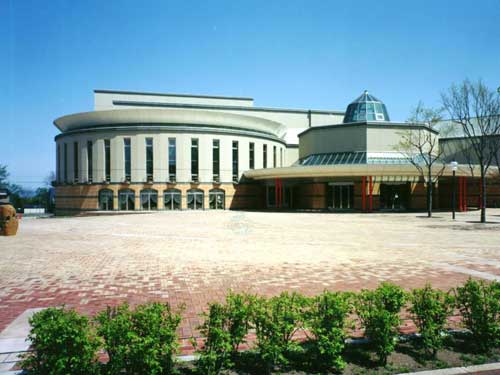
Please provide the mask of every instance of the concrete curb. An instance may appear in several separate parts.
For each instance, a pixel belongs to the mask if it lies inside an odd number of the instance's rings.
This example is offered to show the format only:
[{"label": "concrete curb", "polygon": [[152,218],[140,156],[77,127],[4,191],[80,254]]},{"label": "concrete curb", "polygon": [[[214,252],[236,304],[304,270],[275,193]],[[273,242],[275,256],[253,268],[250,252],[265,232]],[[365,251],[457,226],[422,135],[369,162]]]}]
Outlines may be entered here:
[{"label": "concrete curb", "polygon": [[[466,367],[458,367],[442,369],[434,370],[430,370],[422,371],[418,372],[404,373],[406,375],[413,375],[411,374],[420,375],[444,375],[467,374],[471,374],[481,372],[488,372],[498,370],[498,372],[494,372],[500,374],[500,361],[495,363],[491,363],[479,365],[470,366]],[[402,373],[396,375],[403,375]]]}]

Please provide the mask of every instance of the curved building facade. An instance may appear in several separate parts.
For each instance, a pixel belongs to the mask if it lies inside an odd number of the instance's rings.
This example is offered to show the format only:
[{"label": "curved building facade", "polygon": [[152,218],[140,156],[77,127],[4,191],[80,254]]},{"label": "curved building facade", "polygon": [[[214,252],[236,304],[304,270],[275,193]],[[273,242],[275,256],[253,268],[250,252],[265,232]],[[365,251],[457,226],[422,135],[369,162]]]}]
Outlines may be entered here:
[{"label": "curved building facade", "polygon": [[[298,110],[255,107],[251,98],[164,94],[95,90],[95,111],[68,115],[57,119],[53,122],[61,132],[56,138],[56,213],[72,214],[84,211],[192,210],[213,209],[256,209],[271,208],[357,211],[426,209],[425,175],[414,164],[426,161],[398,150],[402,137],[411,133],[427,139],[438,139],[444,150],[433,172],[436,209],[451,207],[452,170],[445,166],[453,159],[461,161],[450,141],[439,139],[439,133],[425,124],[391,122],[385,104],[366,91],[343,111]],[[468,165],[461,164],[457,170],[460,208],[477,205],[481,192],[478,182]],[[500,205],[500,183],[490,183],[488,203]]]},{"label": "curved building facade", "polygon": [[[287,128],[280,120],[300,125],[299,130],[311,122],[311,111],[264,109],[254,108],[252,99],[182,95],[150,94],[109,91],[95,91],[96,111],[73,114],[56,119],[54,123],[61,132],[55,139],[57,156],[56,175],[56,208],[59,213],[99,210],[142,210],[262,208],[264,189],[262,185],[244,178],[243,174],[246,170],[284,167],[296,159],[297,145],[287,143]],[[341,117],[342,113],[323,112],[314,116]]]}]

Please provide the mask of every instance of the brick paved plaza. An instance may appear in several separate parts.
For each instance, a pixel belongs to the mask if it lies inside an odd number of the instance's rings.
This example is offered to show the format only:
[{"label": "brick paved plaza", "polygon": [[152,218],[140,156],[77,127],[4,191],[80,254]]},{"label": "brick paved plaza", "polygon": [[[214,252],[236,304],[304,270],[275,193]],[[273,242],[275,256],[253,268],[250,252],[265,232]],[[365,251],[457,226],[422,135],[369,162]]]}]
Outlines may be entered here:
[{"label": "brick paved plaza", "polygon": [[426,281],[443,288],[453,287],[470,276],[491,280],[500,278],[500,209],[488,211],[491,224],[478,225],[478,212],[459,213],[457,222],[451,222],[449,213],[436,213],[433,219],[426,219],[424,214],[340,214],[219,211],[191,212],[166,212],[115,216],[38,219],[23,219],[17,237],[0,237],[0,330],[28,308],[65,304],[86,313],[92,313],[105,307],[126,300],[133,304],[153,300],[165,300],[175,304],[186,303],[187,308],[180,335],[187,338],[198,323],[198,315],[208,300],[222,299],[229,288],[269,295],[285,290],[297,290],[307,294],[314,294],[326,289],[354,290],[375,287],[380,281],[390,280],[406,287],[422,286]]}]

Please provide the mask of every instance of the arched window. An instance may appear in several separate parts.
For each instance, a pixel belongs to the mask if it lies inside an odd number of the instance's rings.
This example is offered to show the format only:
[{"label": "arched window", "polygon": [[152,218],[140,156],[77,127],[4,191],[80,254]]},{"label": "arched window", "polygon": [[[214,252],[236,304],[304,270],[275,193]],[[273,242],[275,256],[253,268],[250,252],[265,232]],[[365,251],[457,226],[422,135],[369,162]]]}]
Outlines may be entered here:
[{"label": "arched window", "polygon": [[197,210],[203,209],[204,194],[202,190],[198,189],[191,189],[187,191],[187,205],[188,209],[192,209]]},{"label": "arched window", "polygon": [[99,209],[107,211],[108,210],[112,210],[114,209],[113,204],[113,191],[109,189],[103,189],[99,191]]},{"label": "arched window", "polygon": [[181,191],[177,189],[169,189],[164,191],[164,206],[165,210],[177,210],[181,209]]},{"label": "arched window", "polygon": [[118,195],[119,201],[119,209],[122,210],[134,210],[135,208],[135,193],[133,190],[129,189],[124,189],[119,191]]},{"label": "arched window", "polygon": [[209,191],[209,208],[212,209],[224,209],[225,207],[225,194],[224,190],[220,189],[213,189]]},{"label": "arched window", "polygon": [[158,194],[156,190],[150,189],[143,189],[140,194],[141,208],[144,210],[156,210],[158,207]]}]

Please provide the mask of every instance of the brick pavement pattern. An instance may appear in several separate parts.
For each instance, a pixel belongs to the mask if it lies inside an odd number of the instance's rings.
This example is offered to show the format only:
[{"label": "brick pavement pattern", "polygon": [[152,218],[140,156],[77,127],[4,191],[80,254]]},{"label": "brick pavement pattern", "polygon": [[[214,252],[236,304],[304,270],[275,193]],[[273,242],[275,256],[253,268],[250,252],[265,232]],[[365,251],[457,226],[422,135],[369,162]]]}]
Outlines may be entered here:
[{"label": "brick pavement pattern", "polygon": [[209,301],[223,299],[228,289],[271,295],[287,290],[296,290],[311,296],[324,290],[356,290],[375,287],[381,281],[388,280],[408,288],[424,285],[427,281],[440,288],[450,288],[471,277],[500,280],[500,209],[490,209],[488,214],[493,223],[481,225],[477,223],[479,212],[459,213],[457,222],[450,221],[449,213],[435,213],[435,218],[427,219],[424,214],[408,213],[364,214],[281,213],[277,212],[207,211],[160,212],[148,214],[39,219],[22,219],[17,237],[0,237],[0,331],[27,308],[54,306],[64,304],[91,315],[109,305],[127,301],[132,305],[153,300],[168,301],[174,305],[185,303],[186,308],[180,334],[182,338],[191,336],[199,322],[199,314]]}]

